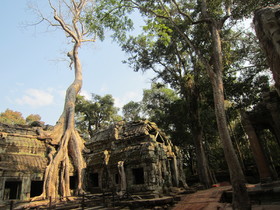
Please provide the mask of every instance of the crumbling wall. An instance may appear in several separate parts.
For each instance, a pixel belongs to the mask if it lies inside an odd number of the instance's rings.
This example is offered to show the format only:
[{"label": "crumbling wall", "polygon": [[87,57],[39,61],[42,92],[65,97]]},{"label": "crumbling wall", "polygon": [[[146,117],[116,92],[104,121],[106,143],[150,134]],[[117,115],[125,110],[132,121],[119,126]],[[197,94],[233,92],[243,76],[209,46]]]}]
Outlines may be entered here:
[{"label": "crumbling wall", "polygon": [[267,129],[271,131],[274,135],[277,140],[279,145],[280,145],[280,98],[276,91],[274,90],[275,91],[265,92],[262,95],[262,99],[254,108],[254,109],[248,112],[247,113],[250,121],[256,130],[260,130]]},{"label": "crumbling wall", "polygon": [[261,181],[267,181],[270,179],[277,179],[277,173],[270,165],[269,158],[265,157],[264,149],[264,145],[262,145],[259,137],[260,131],[264,130],[268,130],[274,135],[275,139],[280,146],[280,97],[275,90],[268,92],[264,92],[262,95],[262,99],[251,111],[243,112],[241,113],[242,119],[242,123],[247,134],[248,135],[252,151],[258,168]]},{"label": "crumbling wall", "polygon": [[3,124],[0,124],[0,200],[4,200],[15,199],[25,200],[30,198],[32,183],[34,183],[42,180],[45,167],[46,167],[47,163],[46,153],[47,149],[44,142],[37,139],[36,128],[25,126],[18,126],[20,125],[11,126]]},{"label": "crumbling wall", "polygon": [[182,166],[182,157],[179,148],[173,146],[171,142],[158,128],[155,124],[148,121],[139,121],[127,123],[121,122],[105,130],[97,132],[91,141],[86,144],[87,148],[91,151],[86,158],[88,167],[87,169],[89,190],[93,192],[110,190],[123,191],[122,182],[119,164],[123,164],[123,170],[125,174],[125,191],[132,193],[143,192],[151,194],[158,194],[166,192],[172,187],[186,186],[184,173]]}]

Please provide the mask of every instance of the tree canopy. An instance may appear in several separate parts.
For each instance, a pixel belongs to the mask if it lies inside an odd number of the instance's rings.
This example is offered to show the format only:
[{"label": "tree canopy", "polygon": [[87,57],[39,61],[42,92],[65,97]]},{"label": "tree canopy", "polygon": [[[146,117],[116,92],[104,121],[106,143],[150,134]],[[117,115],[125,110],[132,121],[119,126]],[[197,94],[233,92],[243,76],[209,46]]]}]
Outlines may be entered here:
[{"label": "tree canopy", "polygon": [[256,82],[264,84],[260,89],[267,89],[268,85],[266,77],[253,78],[249,76],[250,80],[249,86],[243,83],[242,79],[238,81],[238,72],[240,68],[245,68],[252,65],[255,66],[257,59],[247,62],[243,58],[248,55],[251,49],[243,46],[245,36],[237,30],[237,22],[250,16],[255,9],[275,3],[275,1],[249,1],[245,3],[240,1],[208,1],[204,0],[198,1],[182,1],[178,0],[164,1],[159,0],[155,1],[136,1],[130,0],[124,2],[125,7],[137,8],[144,18],[147,25],[142,28],[146,34],[130,39],[128,43],[124,45],[124,49],[128,52],[132,54],[130,61],[136,71],[141,70],[152,70],[157,73],[158,78],[162,79],[167,83],[179,89],[186,99],[190,99],[190,107],[192,107],[193,119],[196,119],[196,125],[192,126],[198,138],[201,136],[201,117],[200,108],[202,104],[198,99],[202,89],[201,82],[202,78],[209,78],[212,87],[213,101],[219,135],[229,169],[234,193],[233,200],[234,208],[246,209],[250,207],[248,195],[246,191],[244,175],[234,148],[228,125],[227,111],[226,107],[231,105],[230,99],[238,98],[239,106],[241,101],[243,106],[250,106],[242,96],[242,93],[236,94],[238,92],[230,91],[225,84],[234,89],[238,87],[243,86],[248,88]]},{"label": "tree canopy", "polygon": [[10,109],[6,109],[5,112],[0,113],[0,122],[6,124],[14,125],[15,124],[26,124],[26,122],[24,118],[20,112],[11,110]]},{"label": "tree canopy", "polygon": [[39,120],[41,120],[41,116],[37,114],[32,114],[28,115],[24,120],[24,118],[21,112],[17,111],[14,111],[10,109],[6,109],[5,112],[0,113],[0,122],[4,124],[15,125],[17,124],[22,125],[29,125],[33,122],[35,121],[39,121],[44,124],[45,123]]},{"label": "tree canopy", "polygon": [[132,101],[129,102],[122,107],[122,112],[125,120],[128,121],[136,121],[141,119],[141,112],[142,112],[141,110],[142,108],[140,103]]},{"label": "tree canopy", "polygon": [[114,100],[112,96],[108,94],[103,97],[92,93],[92,99],[90,100],[85,99],[85,97],[80,95],[77,97],[75,110],[76,114],[76,125],[82,133],[86,133],[92,137],[95,132],[100,129],[108,127],[111,124],[122,119],[118,114],[118,108],[114,106]]}]

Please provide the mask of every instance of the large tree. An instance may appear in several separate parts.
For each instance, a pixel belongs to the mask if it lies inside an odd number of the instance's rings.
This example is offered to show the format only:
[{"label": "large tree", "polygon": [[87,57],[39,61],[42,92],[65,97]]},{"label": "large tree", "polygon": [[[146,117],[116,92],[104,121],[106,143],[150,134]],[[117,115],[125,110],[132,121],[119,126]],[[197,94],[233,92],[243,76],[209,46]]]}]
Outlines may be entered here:
[{"label": "large tree", "polygon": [[[131,37],[129,41],[122,48],[131,55],[128,62],[133,68],[136,71],[142,70],[143,71],[153,70],[157,78],[162,80],[178,91],[187,104],[184,117],[190,119],[189,124],[193,137],[194,142],[196,146],[197,161],[200,181],[206,188],[212,187],[213,181],[210,175],[209,168],[203,146],[203,128],[202,128],[200,107],[201,107],[202,86],[208,90],[209,83],[203,74],[202,67],[197,63],[195,58],[185,45],[184,41],[171,24],[167,21],[162,21],[161,24],[156,25],[152,22],[145,27],[145,33],[142,34],[136,37]],[[201,33],[197,29],[196,33]],[[207,82],[207,86],[203,83]],[[159,115],[155,115],[157,119]]]},{"label": "large tree", "polygon": [[[249,209],[250,205],[249,198],[245,184],[245,178],[241,167],[232,143],[229,131],[227,125],[226,113],[224,109],[225,105],[223,77],[224,66],[223,59],[222,46],[221,31],[224,24],[230,15],[231,7],[232,5],[228,2],[220,2],[216,5],[206,2],[206,0],[201,0],[201,17],[207,29],[210,34],[211,43],[212,47],[212,55],[210,59],[204,57],[198,49],[193,48],[198,54],[201,60],[205,66],[206,70],[211,82],[212,86],[215,105],[215,110],[217,122],[220,138],[222,143],[225,156],[228,166],[230,174],[232,186],[233,186],[233,209]],[[215,13],[220,13],[220,15],[216,15]]]},{"label": "large tree", "polygon": [[[231,14],[231,10],[240,4],[229,1],[220,1],[214,0],[208,1],[204,0],[192,1],[170,0],[164,1],[160,0],[152,1],[137,1],[131,0],[126,2],[131,3],[132,7],[138,8],[142,14],[148,18],[147,24],[154,25],[155,31],[165,43],[169,43],[171,38],[169,35],[170,31],[174,30],[181,36],[184,41],[184,46],[187,47],[206,71],[209,77],[212,86],[218,130],[223,147],[230,174],[233,190],[233,207],[237,209],[250,209],[250,204],[249,199],[245,184],[245,178],[233,146],[227,124],[226,114],[224,109],[225,105],[223,75],[225,66],[223,61],[222,44],[221,34],[227,20],[230,20]],[[195,45],[195,35],[189,30],[195,25],[201,25],[201,29],[207,34],[209,39],[204,41],[205,45],[201,46]],[[163,22],[168,21],[172,26],[172,30]]]},{"label": "large tree", "polygon": [[77,186],[75,192],[79,194],[83,193],[83,178],[86,165],[82,154],[84,147],[84,142],[75,128],[74,115],[75,117],[75,103],[77,95],[81,89],[83,79],[81,62],[78,53],[79,49],[84,42],[93,42],[92,33],[89,33],[83,22],[87,8],[92,7],[94,2],[89,0],[64,0],[54,1],[48,0],[54,19],[47,19],[40,10],[37,9],[39,17],[53,27],[60,28],[70,40],[72,44],[72,48],[67,54],[71,63],[70,67],[73,66],[74,72],[74,79],[72,83],[68,88],[66,92],[64,108],[61,115],[53,129],[49,131],[38,130],[41,139],[45,139],[49,149],[48,157],[49,161],[45,171],[44,177],[43,194],[35,199],[52,197],[54,199],[58,198],[58,194],[65,199],[71,195],[70,188],[70,165],[72,162],[77,178]]},{"label": "large tree", "polygon": [[[48,145],[49,151],[48,155],[49,161],[45,171],[44,179],[43,192],[39,198],[46,198],[51,197],[55,199],[59,196],[66,198],[71,195],[70,188],[70,164],[72,163],[77,180],[77,185],[75,190],[76,194],[81,194],[84,192],[83,187],[83,181],[86,164],[83,158],[84,141],[78,132],[75,127],[75,104],[77,96],[82,86],[83,77],[82,76],[82,67],[78,52],[84,42],[95,42],[96,37],[103,41],[105,33],[105,28],[114,28],[113,37],[121,39],[124,32],[133,25],[126,19],[117,18],[121,16],[118,12],[103,16],[97,6],[97,2],[92,0],[55,0],[57,1],[48,0],[54,19],[47,19],[40,10],[36,10],[39,16],[51,26],[61,29],[70,40],[72,44],[72,48],[67,54],[70,60],[70,65],[74,70],[74,79],[72,83],[68,88],[66,92],[64,108],[62,113],[55,126],[51,131],[38,130],[41,139],[45,139]],[[90,21],[89,25],[84,24]],[[90,24],[91,30],[88,29]],[[100,4],[103,1],[98,1]]]},{"label": "large tree", "polygon": [[[204,0],[194,1],[183,1],[177,0],[163,1],[159,0],[155,1],[143,1],[139,2],[131,0],[132,5],[140,10],[142,14],[148,18],[148,24],[154,24],[155,32],[157,32],[161,39],[168,43],[172,37],[168,36],[171,30],[163,21],[167,21],[172,25],[172,29],[179,33],[184,40],[186,46],[192,51],[199,63],[203,65],[209,77],[212,86],[216,117],[220,137],[229,169],[233,190],[233,207],[237,209],[246,209],[250,208],[249,198],[247,192],[245,184],[245,179],[232,143],[227,122],[225,108],[225,102],[224,83],[223,78],[226,67],[225,54],[222,50],[223,44],[227,41],[223,37],[224,30],[227,26],[232,27],[239,18],[249,16],[253,9],[258,6],[262,6],[269,3],[275,3],[272,1],[249,1],[245,3],[240,1],[220,1],[214,0],[208,1]],[[194,25],[200,25],[203,32],[208,36],[208,40],[203,40],[204,45],[195,45],[196,37],[191,31]]]}]

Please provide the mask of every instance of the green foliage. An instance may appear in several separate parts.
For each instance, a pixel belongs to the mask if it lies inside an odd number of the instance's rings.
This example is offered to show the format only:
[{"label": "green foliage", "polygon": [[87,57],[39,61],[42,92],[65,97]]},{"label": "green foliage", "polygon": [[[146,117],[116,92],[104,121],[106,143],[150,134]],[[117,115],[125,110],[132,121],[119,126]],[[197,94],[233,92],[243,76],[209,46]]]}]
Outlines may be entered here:
[{"label": "green foliage", "polygon": [[83,96],[78,95],[76,102],[75,112],[76,114],[76,125],[80,130],[81,132],[91,136],[99,129],[105,128],[116,121],[120,121],[121,117],[117,114],[118,110],[114,105],[114,100],[112,96],[108,94],[102,97],[98,95],[92,94],[92,99],[88,100]]},{"label": "green foliage", "polygon": [[127,121],[137,121],[141,119],[141,104],[137,102],[131,101],[129,102],[123,106],[122,110],[124,118]]},{"label": "green foliage", "polygon": [[118,41],[122,41],[126,39],[126,32],[133,29],[133,23],[129,16],[133,9],[129,6],[129,2],[124,1],[112,0],[95,0],[95,6],[88,11],[86,15],[85,22],[87,26],[92,33],[97,34],[95,35],[103,41],[105,37],[105,31],[109,29],[112,33],[113,38]]},{"label": "green foliage", "polygon": [[22,125],[26,124],[26,122],[22,115],[22,113],[8,109],[6,109],[5,112],[0,113],[0,122],[6,124],[13,125],[18,124]]},{"label": "green foliage", "polygon": [[143,31],[149,32],[148,33],[147,38],[148,36],[150,40],[159,40],[166,46],[171,42],[171,38],[170,34],[174,31],[165,24],[160,22],[155,22],[150,20],[149,19],[144,27],[143,25]]},{"label": "green foliage", "polygon": [[172,102],[173,102],[178,99],[178,97],[176,93],[172,90],[163,85],[154,83],[153,85],[152,83],[151,89],[147,89],[143,91],[143,101],[142,99],[144,113],[149,116],[152,121],[154,121],[160,119],[165,114],[166,110]]},{"label": "green foliage", "polygon": [[33,121],[38,121],[43,124],[45,123],[41,121],[41,116],[37,114],[31,114],[26,117],[26,119],[23,117],[21,112],[15,111],[8,109],[6,109],[5,112],[0,113],[0,123],[11,125],[17,125],[15,124],[22,125],[31,125]]},{"label": "green foliage", "polygon": [[207,1],[208,12],[210,12],[210,13],[213,18],[220,17],[224,14],[224,10],[225,4],[227,4],[228,1],[220,0],[209,0],[211,1]]},{"label": "green foliage", "polygon": [[151,89],[147,89],[143,91],[143,97],[141,102],[143,111],[145,117],[154,122],[168,135],[170,136],[174,144],[179,145],[183,145],[185,146],[188,141],[188,143],[192,142],[191,137],[190,130],[187,123],[188,118],[187,117],[187,113],[186,104],[184,100],[180,99],[177,93],[173,90],[160,83],[154,83],[151,85]]},{"label": "green foliage", "polygon": [[256,41],[255,35],[250,32],[243,32],[242,29],[237,28],[236,32],[232,32],[228,39],[228,44],[230,48],[228,51],[224,51],[229,55],[228,58],[227,65],[225,65],[225,70],[224,81],[227,97],[227,99],[234,103],[234,108],[241,108],[251,107],[257,104],[260,100],[260,96],[263,91],[268,91],[270,85],[269,78],[271,73],[268,70],[265,57],[259,46],[259,45]]},{"label": "green foliage", "polygon": [[240,19],[245,18],[252,17],[254,11],[260,8],[268,6],[272,6],[277,5],[279,4],[279,0],[246,0],[246,2],[245,2],[242,0],[235,0],[233,6],[232,13],[232,17],[236,19]]},{"label": "green foliage", "polygon": [[[126,11],[131,12],[133,8],[137,8],[145,20],[146,24],[141,35],[131,37],[124,43],[125,37],[121,36],[122,47],[130,56],[126,62],[136,71],[147,71],[151,70],[156,73],[155,82],[158,78],[164,83],[169,85],[172,90],[161,84],[153,84],[150,90],[144,90],[141,105],[146,117],[155,122],[178,143],[184,146],[189,160],[195,157],[195,153],[189,150],[193,149],[192,142],[188,140],[193,138],[191,130],[193,122],[190,113],[193,109],[197,99],[197,108],[203,129],[203,139],[211,165],[215,169],[226,169],[222,148],[219,142],[215,118],[213,97],[209,79],[206,75],[206,64],[213,68],[216,59],[213,55],[213,42],[209,25],[214,22],[218,23],[217,27],[221,36],[222,56],[222,69],[225,92],[225,98],[227,103],[226,112],[229,126],[232,127],[231,134],[234,140],[235,148],[240,148],[243,160],[247,163],[252,163],[252,158],[249,154],[248,142],[240,123],[238,108],[252,108],[259,102],[261,93],[270,88],[269,75],[266,71],[268,67],[265,62],[264,56],[260,49],[257,39],[253,33],[244,31],[237,23],[241,25],[245,18],[252,18],[253,11],[261,7],[278,4],[277,0],[267,1],[247,0],[249,1],[212,0],[206,1],[208,19],[204,19],[201,10],[201,1],[186,0],[157,0],[153,1],[147,0],[137,1],[125,0],[118,3],[114,1],[104,1],[114,6],[102,5],[100,12],[117,11]],[[127,118],[133,119],[137,115],[138,103],[132,101],[127,108]],[[107,8],[116,9],[116,5],[124,10],[111,10]]]},{"label": "green foliage", "polygon": [[[191,131],[192,120],[189,113],[192,109],[194,99],[192,95],[194,91],[199,91],[197,95],[200,99],[198,105],[201,111],[199,115],[203,129],[203,139],[207,146],[207,151],[211,161],[217,159],[222,160],[212,165],[214,169],[226,169],[221,146],[218,142],[218,136],[215,117],[213,97],[208,78],[205,73],[205,67],[203,61],[207,61],[211,67],[215,61],[213,55],[212,42],[208,22],[202,19],[200,1],[180,1],[167,1],[162,6],[162,1],[141,1],[135,5],[146,19],[146,24],[141,35],[129,39],[123,46],[123,50],[130,54],[127,63],[136,71],[146,71],[151,70],[156,73],[156,79],[160,79],[180,93],[181,99],[177,99],[167,106],[166,99],[152,89],[146,93],[149,97],[146,103],[144,94],[143,102],[147,115],[168,132],[173,134],[182,132],[189,138],[193,138]],[[229,124],[235,120],[238,115],[238,108],[251,107],[258,103],[261,92],[269,88],[268,77],[263,72],[268,68],[254,34],[245,31],[236,25],[237,20],[250,16],[253,10],[248,5],[254,4],[254,8],[261,6],[266,2],[248,1],[235,1],[209,0],[207,4],[209,17],[220,21],[221,27],[220,33],[223,56],[223,69],[226,101],[228,102],[227,113]],[[233,137],[238,130],[238,139],[244,139],[245,145],[247,141],[244,137],[244,131],[234,129],[231,133]],[[243,146],[242,152],[248,152],[247,147]],[[168,117],[172,109],[172,118]],[[177,122],[181,122],[182,127],[178,126]],[[249,163],[251,157],[246,157]],[[182,114],[186,119],[181,119]]]},{"label": "green foliage", "polygon": [[269,162],[270,167],[274,170],[276,169],[277,171],[272,171],[278,173],[279,171],[280,166],[279,145],[279,140],[277,140],[271,131],[267,129],[263,129],[265,130],[257,131],[257,132],[261,140],[261,144],[263,149],[264,149],[267,161]]},{"label": "green foliage", "polygon": [[41,121],[41,116],[37,114],[30,114],[30,115],[26,117],[26,123],[29,124],[30,124],[35,121]]}]

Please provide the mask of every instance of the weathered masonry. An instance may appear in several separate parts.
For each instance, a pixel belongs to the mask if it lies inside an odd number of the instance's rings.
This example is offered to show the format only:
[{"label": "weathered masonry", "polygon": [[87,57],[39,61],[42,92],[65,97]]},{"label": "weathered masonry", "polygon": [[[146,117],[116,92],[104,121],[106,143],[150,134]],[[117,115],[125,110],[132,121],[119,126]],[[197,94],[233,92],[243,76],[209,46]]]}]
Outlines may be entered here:
[{"label": "weathered masonry", "polygon": [[[146,193],[150,195],[167,193],[173,187],[187,187],[182,166],[182,156],[180,150],[175,146],[171,142],[158,128],[154,123],[147,121],[140,121],[128,123],[121,122],[97,133],[87,144],[88,151],[84,156],[87,162],[87,167],[85,175],[86,180],[85,185],[86,191],[94,192],[109,191],[115,190],[121,194],[128,193]],[[41,195],[43,188],[43,181],[45,169],[49,161],[48,155],[54,148],[44,139],[40,139],[36,131],[39,127],[19,126],[11,126],[0,124],[0,203],[11,200],[28,200],[33,197]],[[76,180],[75,171],[71,165],[70,178],[70,188],[75,189]]]},{"label": "weathered masonry", "polygon": [[242,112],[242,123],[245,130],[249,138],[250,143],[252,152],[256,163],[260,178],[260,182],[265,182],[270,181],[277,178],[277,170],[270,166],[271,159],[272,159],[268,152],[266,155],[264,152],[265,146],[262,142],[260,133],[264,130],[270,131],[270,132],[274,138],[273,140],[277,142],[278,145],[280,145],[280,98],[276,90],[274,90],[267,92],[263,92],[262,99],[254,108],[253,110],[246,112]]},{"label": "weathered masonry", "polygon": [[0,200],[9,200],[13,199],[26,200],[30,198],[42,194],[43,178],[43,174],[47,164],[47,160],[46,156],[47,148],[44,142],[37,139],[37,135],[35,129],[24,126],[11,126],[0,124]]},{"label": "weathered masonry", "polygon": [[[31,198],[41,195],[43,188],[44,173],[49,160],[47,155],[55,148],[47,143],[45,139],[40,139],[36,131],[38,127],[19,125],[11,126],[0,123],[0,203],[10,200],[28,200]],[[76,178],[73,166],[70,162],[70,189],[74,191],[76,183]]]},{"label": "weathered masonry", "polygon": [[173,187],[186,187],[185,178],[182,165],[182,157],[179,148],[173,145],[170,140],[166,137],[154,123],[147,121],[139,121],[129,123],[121,122],[105,130],[99,131],[86,146],[91,152],[86,156],[87,162],[87,170],[88,190],[92,192],[110,191],[114,190],[122,194],[126,192],[133,193],[164,194],[168,192]]}]

